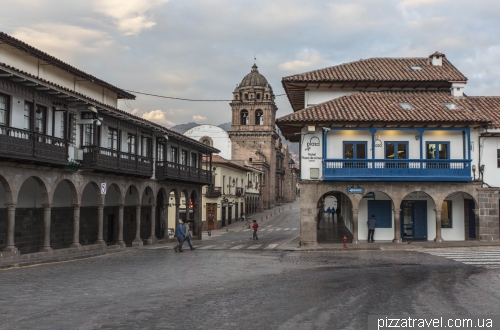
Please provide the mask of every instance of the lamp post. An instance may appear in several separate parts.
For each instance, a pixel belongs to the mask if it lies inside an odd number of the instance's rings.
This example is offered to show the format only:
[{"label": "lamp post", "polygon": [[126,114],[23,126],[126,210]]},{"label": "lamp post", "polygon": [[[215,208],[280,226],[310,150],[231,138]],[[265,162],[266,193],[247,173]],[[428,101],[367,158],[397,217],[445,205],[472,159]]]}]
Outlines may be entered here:
[{"label": "lamp post", "polygon": [[289,167],[289,168],[293,170],[295,165],[295,163],[293,159],[290,159],[289,163],[288,161]]}]

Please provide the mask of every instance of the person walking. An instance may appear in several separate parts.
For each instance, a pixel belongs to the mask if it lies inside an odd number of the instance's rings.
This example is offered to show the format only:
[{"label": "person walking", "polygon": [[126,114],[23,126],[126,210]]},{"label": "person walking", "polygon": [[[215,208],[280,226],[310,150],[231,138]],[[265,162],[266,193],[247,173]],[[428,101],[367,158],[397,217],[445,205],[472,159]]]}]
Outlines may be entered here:
[{"label": "person walking", "polygon": [[374,243],[374,233],[376,226],[376,222],[375,215],[372,215],[371,218],[369,218],[367,222],[368,226],[368,242]]},{"label": "person walking", "polygon": [[192,246],[191,239],[189,224],[186,220],[183,225],[183,229],[185,236],[184,242],[185,241],[187,241],[190,247],[190,250],[194,250],[195,248]]},{"label": "person walking", "polygon": [[258,226],[258,224],[256,220],[253,220],[253,226],[252,224],[253,231],[253,235],[252,239],[258,240],[257,232]]},{"label": "person walking", "polygon": [[328,207],[326,211],[328,219],[330,219],[330,217],[332,213],[332,211],[331,207]]},{"label": "person walking", "polygon": [[244,222],[245,220],[245,215],[243,212],[241,216],[241,221]]},{"label": "person walking", "polygon": [[175,237],[176,237],[178,241],[178,246],[177,244],[174,248],[175,252],[183,252],[182,247],[184,241],[185,235],[182,224],[182,220],[179,220],[179,224],[177,225],[176,230]]}]

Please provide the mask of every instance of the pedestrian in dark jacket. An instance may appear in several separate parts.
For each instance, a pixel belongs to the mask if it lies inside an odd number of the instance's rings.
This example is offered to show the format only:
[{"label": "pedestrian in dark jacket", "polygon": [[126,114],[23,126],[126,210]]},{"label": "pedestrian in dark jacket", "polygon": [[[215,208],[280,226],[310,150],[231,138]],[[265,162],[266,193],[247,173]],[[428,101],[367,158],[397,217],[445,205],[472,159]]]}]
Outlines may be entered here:
[{"label": "pedestrian in dark jacket", "polygon": [[374,215],[372,215],[370,219],[367,221],[368,227],[368,242],[374,242],[374,233],[376,226],[376,220]]},{"label": "pedestrian in dark jacket", "polygon": [[253,226],[252,224],[253,231],[253,235],[252,239],[258,240],[257,232],[258,226],[258,222],[257,224],[256,220],[253,220]]},{"label": "pedestrian in dark jacket", "polygon": [[192,246],[191,239],[191,237],[189,229],[189,224],[186,220],[183,225],[183,229],[185,236],[184,241],[187,241],[189,245],[191,250],[192,250],[196,249]]},{"label": "pedestrian in dark jacket", "polygon": [[178,246],[177,244],[174,248],[175,252],[183,252],[182,247],[184,241],[185,235],[181,221],[179,221],[179,223],[176,228],[176,230],[175,237],[176,237],[178,241]]}]

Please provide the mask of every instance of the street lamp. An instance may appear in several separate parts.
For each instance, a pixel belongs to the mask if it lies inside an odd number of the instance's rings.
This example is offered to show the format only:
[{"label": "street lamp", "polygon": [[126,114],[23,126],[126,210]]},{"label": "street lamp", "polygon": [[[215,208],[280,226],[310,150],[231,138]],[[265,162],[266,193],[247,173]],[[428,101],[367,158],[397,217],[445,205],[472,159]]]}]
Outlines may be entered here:
[{"label": "street lamp", "polygon": [[289,167],[290,169],[294,169],[295,163],[293,159],[290,159],[289,163],[288,161]]}]

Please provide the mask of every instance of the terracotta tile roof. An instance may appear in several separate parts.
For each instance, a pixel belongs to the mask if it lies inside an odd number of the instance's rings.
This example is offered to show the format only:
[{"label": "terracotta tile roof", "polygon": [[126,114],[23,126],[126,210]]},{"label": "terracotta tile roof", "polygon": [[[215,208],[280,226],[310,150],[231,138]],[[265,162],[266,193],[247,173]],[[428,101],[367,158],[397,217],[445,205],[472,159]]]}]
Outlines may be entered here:
[{"label": "terracotta tile roof", "polygon": [[468,97],[469,101],[486,116],[492,121],[490,128],[500,128],[500,96],[472,96]]},{"label": "terracotta tile roof", "polygon": [[47,86],[51,86],[64,92],[71,95],[75,95],[80,98],[88,100],[97,105],[113,112],[118,113],[134,120],[148,127],[152,127],[170,136],[173,136],[182,141],[190,143],[210,152],[220,152],[220,150],[204,144],[198,141],[171,130],[163,126],[134,115],[123,110],[113,107],[89,97],[81,93],[72,90],[31,74],[6,64],[0,62],[0,69],[4,68],[11,72],[14,72],[32,80]]},{"label": "terracotta tile roof", "polygon": [[[448,91],[385,91],[383,92],[356,92],[350,95],[341,97],[304,109],[277,119],[276,122],[283,132],[282,125],[288,123],[371,123],[375,122],[384,123],[450,123],[476,123],[485,124],[491,121],[490,116],[486,115],[481,108],[477,107],[479,100],[473,101],[467,97],[453,98]],[[399,103],[409,102],[414,109],[405,110]],[[444,104],[449,102],[457,105],[458,109],[449,110]]]},{"label": "terracotta tile roof", "polygon": [[48,54],[25,43],[20,40],[2,32],[0,32],[0,41],[10,45],[38,59],[48,63],[78,77],[88,80],[111,90],[117,93],[119,99],[135,99],[136,96],[93,76],[78,69]]},{"label": "terracotta tile roof", "polygon": [[[467,81],[467,78],[444,57],[442,62],[442,66],[435,66],[431,64],[429,57],[423,58],[375,58],[365,59],[312,71],[285,77],[282,80],[283,83],[290,82],[307,82],[362,81],[382,82],[387,81],[395,82],[400,81],[445,81],[449,82],[454,81]],[[421,67],[423,70],[414,70],[410,67]],[[444,54],[439,55],[444,56]]]}]

